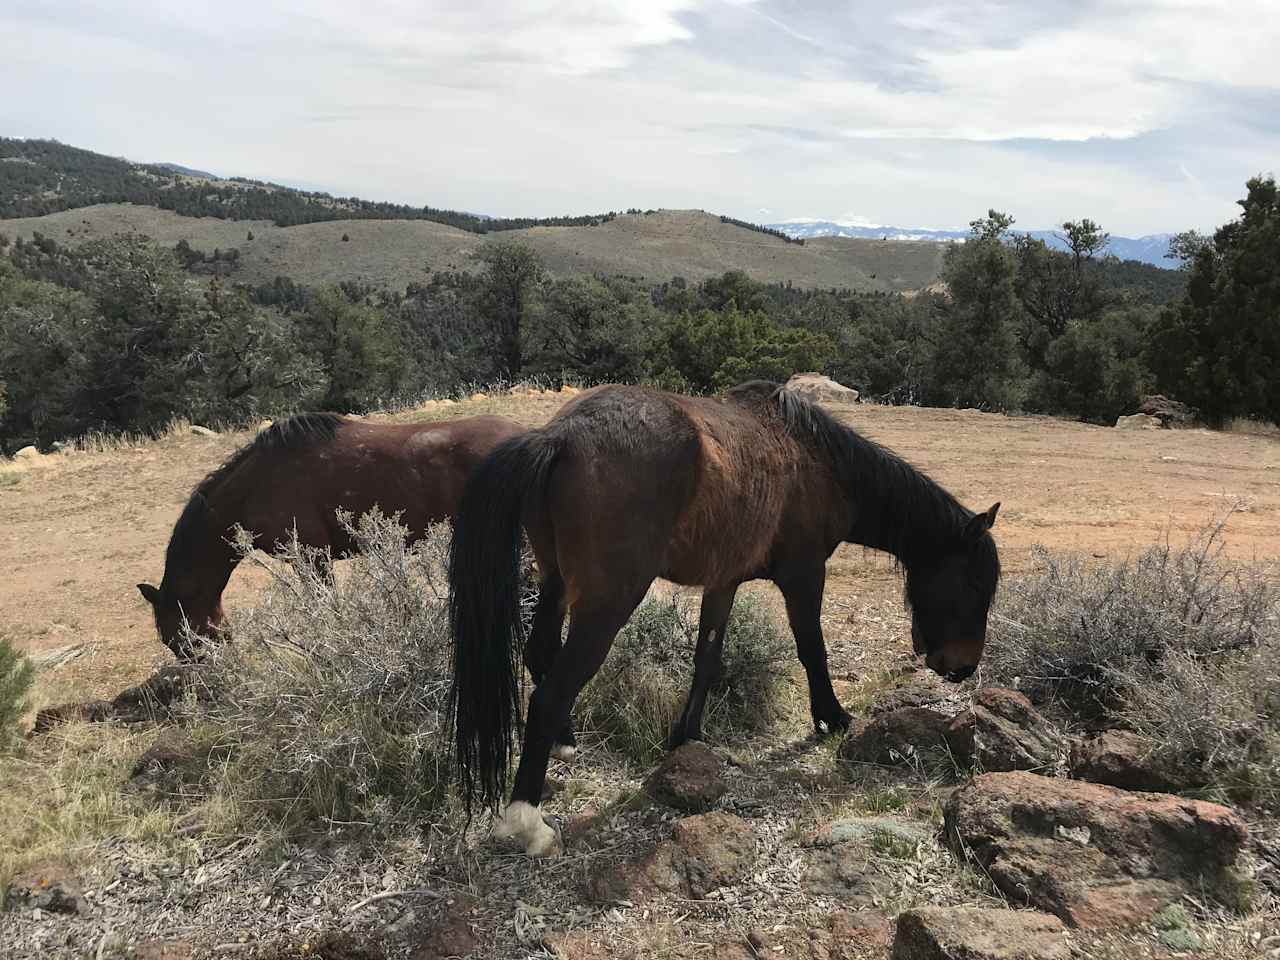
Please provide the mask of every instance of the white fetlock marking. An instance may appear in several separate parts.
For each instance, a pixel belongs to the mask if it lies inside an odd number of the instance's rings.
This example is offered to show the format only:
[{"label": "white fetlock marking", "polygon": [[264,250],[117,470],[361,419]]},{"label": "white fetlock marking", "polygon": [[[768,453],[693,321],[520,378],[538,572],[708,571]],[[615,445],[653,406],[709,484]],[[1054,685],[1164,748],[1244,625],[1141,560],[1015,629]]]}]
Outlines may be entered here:
[{"label": "white fetlock marking", "polygon": [[544,822],[538,809],[526,802],[517,801],[510,804],[500,817],[494,818],[494,835],[500,838],[516,838],[524,844],[527,855],[538,857],[556,855],[559,851],[558,839],[554,829]]},{"label": "white fetlock marking", "polygon": [[555,830],[539,818],[539,824],[534,829],[533,835],[527,838],[526,855],[533,857],[548,857],[557,856],[561,852],[558,837]]},{"label": "white fetlock marking", "polygon": [[554,744],[551,750],[551,756],[556,759],[563,761],[571,761],[576,755],[578,749],[574,746],[559,744]]}]

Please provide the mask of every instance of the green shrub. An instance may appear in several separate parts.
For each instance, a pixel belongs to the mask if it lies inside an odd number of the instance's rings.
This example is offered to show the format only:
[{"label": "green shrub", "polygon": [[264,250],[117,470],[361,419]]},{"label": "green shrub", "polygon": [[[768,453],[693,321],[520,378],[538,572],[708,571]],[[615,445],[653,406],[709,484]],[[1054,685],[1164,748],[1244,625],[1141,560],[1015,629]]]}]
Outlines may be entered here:
[{"label": "green shrub", "polygon": [[18,724],[27,707],[27,700],[34,678],[34,669],[29,659],[17,650],[6,636],[0,635],[0,753],[6,752],[18,737]]},{"label": "green shrub", "polygon": [[[640,605],[616,639],[607,662],[581,694],[574,719],[584,730],[605,736],[610,747],[645,765],[661,758],[669,734],[683,706],[692,681],[694,647],[697,634],[698,600],[674,595],[664,599],[649,598]],[[778,713],[782,691],[789,678],[789,665],[795,661],[794,645],[758,600],[740,595],[735,604],[725,639],[723,676],[709,693],[702,728],[708,739],[722,741],[733,734],[758,732],[768,726]]]}]

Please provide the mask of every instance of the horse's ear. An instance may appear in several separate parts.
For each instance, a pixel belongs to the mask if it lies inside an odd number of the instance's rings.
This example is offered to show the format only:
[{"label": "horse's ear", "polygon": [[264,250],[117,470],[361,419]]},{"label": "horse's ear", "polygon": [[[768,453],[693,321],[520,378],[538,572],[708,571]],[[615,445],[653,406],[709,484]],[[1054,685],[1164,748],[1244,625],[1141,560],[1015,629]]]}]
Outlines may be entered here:
[{"label": "horse's ear", "polygon": [[148,583],[138,583],[137,587],[142,596],[153,606],[158,607],[160,603],[161,595],[159,589]]},{"label": "horse's ear", "polygon": [[967,540],[976,541],[993,526],[1000,506],[999,501],[986,511],[976,514],[966,525],[964,535]]}]

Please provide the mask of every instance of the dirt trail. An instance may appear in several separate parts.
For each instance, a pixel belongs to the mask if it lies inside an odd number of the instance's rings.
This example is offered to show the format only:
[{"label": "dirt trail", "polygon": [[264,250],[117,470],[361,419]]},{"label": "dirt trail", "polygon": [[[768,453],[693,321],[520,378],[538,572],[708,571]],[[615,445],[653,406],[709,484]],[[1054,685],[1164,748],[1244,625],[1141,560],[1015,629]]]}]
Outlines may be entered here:
[{"label": "dirt trail", "polygon": [[[1234,500],[1244,505],[1228,526],[1230,552],[1272,560],[1280,556],[1280,440],[1199,430],[1126,432],[1041,418],[1010,418],[971,411],[856,406],[836,411],[845,421],[919,465],[973,508],[1003,502],[997,533],[1007,571],[1025,568],[1032,544],[1118,556],[1150,544],[1165,527],[1184,536]],[[208,438],[181,433],[153,443],[106,452],[52,456],[20,472],[8,467],[11,481],[0,485],[0,628],[36,655],[73,644],[86,643],[84,654],[53,673],[40,690],[41,701],[115,692],[170,658],[155,636],[149,613],[133,584],[160,578],[168,534],[192,487],[251,434],[241,433]],[[893,575],[890,565],[846,546],[832,560],[829,602],[837,609],[866,590],[883,594]],[[497,397],[397,415],[396,420],[496,412],[533,424],[546,421],[565,397]],[[232,579],[227,603],[243,602],[258,586],[243,572]]]}]

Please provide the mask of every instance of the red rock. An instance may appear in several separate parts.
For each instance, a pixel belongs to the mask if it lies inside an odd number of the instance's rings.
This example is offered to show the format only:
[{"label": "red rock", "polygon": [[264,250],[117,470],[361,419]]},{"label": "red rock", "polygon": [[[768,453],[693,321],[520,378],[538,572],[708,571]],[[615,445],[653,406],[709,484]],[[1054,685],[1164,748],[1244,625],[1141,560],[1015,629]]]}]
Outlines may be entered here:
[{"label": "red rock", "polygon": [[1178,787],[1150,756],[1150,745],[1146,740],[1131,732],[1120,730],[1110,730],[1073,745],[1070,758],[1071,775],[1075,778],[1130,790],[1170,792]]},{"label": "red rock", "polygon": [[976,860],[998,887],[1015,902],[1029,904],[1053,913],[1074,927],[1123,926],[1147,921],[1153,912],[1185,893],[1215,895],[1231,903],[1237,888],[1233,866],[1248,837],[1244,823],[1224,806],[1165,795],[1132,793],[1105,786],[1014,772],[983,774],[951,795],[945,809],[945,831],[951,843]]},{"label": "red rock", "polygon": [[655,801],[689,813],[700,813],[710,809],[726,790],[724,779],[724,763],[718,755],[703,743],[691,741],[670,752],[644,783],[645,793]]},{"label": "red rock", "polygon": [[964,907],[931,907],[906,911],[898,917],[891,960],[1067,960],[1071,955],[1066,928],[1057,917],[1034,911]]},{"label": "red rock", "polygon": [[742,882],[754,863],[756,854],[754,833],[745,821],[728,813],[714,812],[680,820],[675,825],[671,839],[661,843],[648,855],[603,875],[593,877],[588,884],[589,894],[597,901],[631,900],[638,901],[662,894],[702,900],[714,889]]}]

